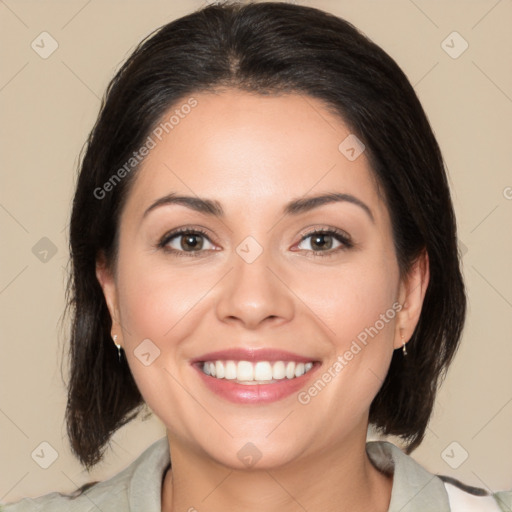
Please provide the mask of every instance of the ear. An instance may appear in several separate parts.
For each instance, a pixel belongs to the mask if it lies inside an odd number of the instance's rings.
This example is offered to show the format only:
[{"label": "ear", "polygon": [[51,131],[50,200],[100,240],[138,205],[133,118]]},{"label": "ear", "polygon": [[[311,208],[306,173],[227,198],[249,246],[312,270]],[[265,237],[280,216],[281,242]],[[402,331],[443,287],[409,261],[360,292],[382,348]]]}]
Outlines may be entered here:
[{"label": "ear", "polygon": [[402,309],[398,312],[397,317],[394,344],[395,349],[401,347],[409,341],[419,320],[427,287],[430,279],[428,252],[427,254],[426,248],[415,261],[407,275],[402,279],[400,284],[398,301],[402,305]]},{"label": "ear", "polygon": [[103,252],[98,255],[96,262],[96,276],[102,289],[112,322],[112,335],[117,334],[118,336],[118,342],[121,343],[119,339],[122,333],[120,323],[117,288],[114,275],[106,262]]}]

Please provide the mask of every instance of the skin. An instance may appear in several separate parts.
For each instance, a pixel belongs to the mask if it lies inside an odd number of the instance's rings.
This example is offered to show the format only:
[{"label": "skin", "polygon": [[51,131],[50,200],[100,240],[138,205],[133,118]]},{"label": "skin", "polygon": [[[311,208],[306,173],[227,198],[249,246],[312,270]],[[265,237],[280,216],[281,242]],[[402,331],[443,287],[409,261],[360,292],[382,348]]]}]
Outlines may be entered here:
[{"label": "skin", "polygon": [[[369,407],[387,372],[393,351],[409,340],[417,323],[429,277],[427,256],[420,257],[408,275],[401,279],[393,243],[390,216],[364,153],[351,162],[337,148],[351,132],[340,118],[328,112],[320,100],[300,95],[262,96],[231,89],[215,93],[195,93],[198,105],[151,150],[138,173],[120,218],[119,253],[116,272],[111,272],[99,256],[96,272],[112,317],[112,333],[117,334],[138,387],[149,406],[166,426],[173,468],[166,473],[162,489],[162,511],[196,510],[295,511],[303,507],[308,511],[362,510],[387,511],[393,479],[374,468],[365,451]],[[349,349],[353,340],[397,302],[403,307],[307,406],[299,403],[295,394],[270,404],[233,404],[206,389],[190,360],[208,352],[234,347],[270,347],[295,352],[321,362],[318,377]],[[206,229],[209,238],[199,238],[200,257],[175,256],[156,247],[165,233],[183,226]],[[364,202],[372,211],[373,219],[360,207],[349,202],[332,203],[295,216],[282,216],[282,208],[290,200],[327,192],[349,193]],[[159,198],[172,192],[220,201],[226,215],[221,219],[196,212],[180,204],[157,207],[143,218],[144,211]],[[354,247],[336,251],[341,242],[326,237],[327,249],[314,244],[314,236],[301,241],[308,229],[338,228],[350,236]],[[256,239],[264,252],[250,264],[240,257],[235,249],[248,235]],[[141,363],[133,352],[148,337],[161,353],[148,367]],[[236,454],[249,441],[258,448],[262,459],[248,469]],[[185,253],[187,240],[178,236],[167,244]],[[315,258],[311,256],[313,250],[325,251]]]}]

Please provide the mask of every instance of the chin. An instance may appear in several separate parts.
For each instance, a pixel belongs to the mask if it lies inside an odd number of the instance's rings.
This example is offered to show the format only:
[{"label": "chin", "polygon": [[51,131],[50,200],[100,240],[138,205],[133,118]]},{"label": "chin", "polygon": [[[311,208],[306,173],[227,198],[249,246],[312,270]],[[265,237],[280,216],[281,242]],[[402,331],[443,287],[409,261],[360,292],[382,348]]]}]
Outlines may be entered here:
[{"label": "chin", "polygon": [[205,439],[203,445],[205,455],[220,464],[232,470],[245,470],[250,471],[275,469],[286,465],[292,462],[299,457],[306,450],[306,442],[304,446],[298,446],[298,440],[296,436],[286,436],[289,441],[289,445],[286,444],[283,439],[278,436],[272,440],[264,434],[247,437],[237,437],[217,443],[217,449],[212,449],[214,445],[210,439]]}]

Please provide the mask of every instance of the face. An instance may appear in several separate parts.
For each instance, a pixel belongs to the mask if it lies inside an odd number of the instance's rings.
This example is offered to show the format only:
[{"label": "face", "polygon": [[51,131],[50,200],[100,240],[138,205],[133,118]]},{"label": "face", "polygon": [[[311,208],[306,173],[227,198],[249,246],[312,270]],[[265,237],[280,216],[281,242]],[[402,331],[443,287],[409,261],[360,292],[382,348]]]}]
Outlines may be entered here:
[{"label": "face", "polygon": [[[119,252],[115,276],[98,263],[97,274],[113,319],[113,332],[118,334],[136,383],[148,405],[167,427],[171,440],[229,467],[242,467],[257,458],[259,467],[272,467],[312,456],[366,435],[369,407],[387,372],[394,348],[402,347],[401,332],[409,339],[417,319],[406,283],[400,280],[389,212],[379,192],[364,151],[356,158],[359,149],[348,136],[350,132],[341,119],[329,113],[319,100],[296,94],[270,97],[229,90],[217,94],[195,93],[196,106],[161,137],[152,136],[155,143],[137,174],[120,219]],[[307,202],[312,197],[336,194],[339,200]],[[181,195],[191,199],[175,201]]]}]

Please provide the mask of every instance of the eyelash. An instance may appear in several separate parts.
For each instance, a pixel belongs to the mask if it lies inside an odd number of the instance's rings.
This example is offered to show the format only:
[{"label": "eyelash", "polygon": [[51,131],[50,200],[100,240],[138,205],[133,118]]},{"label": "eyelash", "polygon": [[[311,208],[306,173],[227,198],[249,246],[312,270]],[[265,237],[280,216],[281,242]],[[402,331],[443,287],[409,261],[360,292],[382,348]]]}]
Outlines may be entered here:
[{"label": "eyelash", "polygon": [[[330,257],[336,254],[340,251],[345,251],[355,246],[349,236],[342,231],[334,228],[322,228],[307,232],[302,237],[299,244],[311,236],[319,234],[332,236],[342,244],[339,248],[326,251],[313,251],[305,250],[311,255],[308,257]],[[180,228],[164,235],[157,245],[157,248],[174,256],[183,257],[181,256],[192,257],[200,257],[203,250],[197,251],[184,251],[168,248],[167,245],[171,240],[185,234],[199,235],[204,237],[211,241],[206,231],[199,228],[186,228]]]}]

